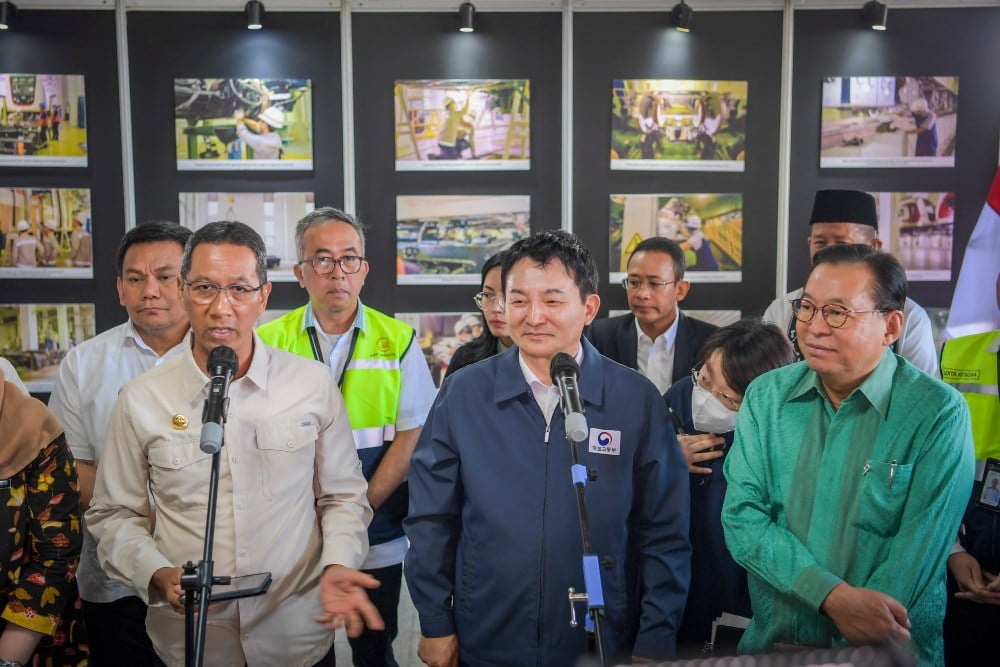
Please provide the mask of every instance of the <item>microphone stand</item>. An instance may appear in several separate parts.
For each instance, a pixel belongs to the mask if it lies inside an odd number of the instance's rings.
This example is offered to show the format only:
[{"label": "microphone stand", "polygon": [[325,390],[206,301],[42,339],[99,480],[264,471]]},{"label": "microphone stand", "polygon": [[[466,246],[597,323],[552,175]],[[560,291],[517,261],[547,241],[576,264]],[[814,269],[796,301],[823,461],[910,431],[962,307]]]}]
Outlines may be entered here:
[{"label": "microphone stand", "polygon": [[[207,626],[208,608],[212,601],[212,585],[229,585],[233,578],[229,576],[214,576],[213,548],[215,529],[221,448],[212,454],[212,464],[209,482],[209,492],[202,560],[195,566],[190,560],[182,567],[181,586],[184,591],[185,621],[185,667],[203,667]],[[232,591],[225,599],[235,599],[258,595],[258,590]],[[198,606],[196,623],[195,614],[195,605]],[[225,410],[222,421],[225,422]]]},{"label": "microphone stand", "polygon": [[590,535],[589,521],[585,493],[586,481],[594,481],[597,477],[596,470],[589,471],[580,461],[576,442],[567,434],[572,460],[571,473],[576,495],[582,542],[582,563],[584,578],[585,592],[578,594],[572,586],[567,590],[570,607],[570,627],[577,627],[576,613],[574,603],[586,601],[588,608],[588,614],[585,620],[585,630],[593,633],[599,660],[601,667],[608,667],[609,663],[604,642],[604,618],[605,606],[599,560],[592,547]]}]

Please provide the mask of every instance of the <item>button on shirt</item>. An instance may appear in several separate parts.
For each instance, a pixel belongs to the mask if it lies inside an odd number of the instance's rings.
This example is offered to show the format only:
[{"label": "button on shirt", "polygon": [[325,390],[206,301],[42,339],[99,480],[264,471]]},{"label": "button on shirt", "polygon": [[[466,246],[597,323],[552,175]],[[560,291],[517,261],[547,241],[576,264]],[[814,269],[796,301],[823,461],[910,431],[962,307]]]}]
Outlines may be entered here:
[{"label": "button on shirt", "polygon": [[679,312],[668,329],[654,340],[643,332],[637,319],[635,323],[637,331],[637,368],[640,373],[652,381],[662,395],[672,385],[675,344],[679,319]]},{"label": "button on shirt", "polygon": [[[334,635],[311,618],[320,612],[317,581],[325,565],[360,566],[367,550],[366,526],[372,515],[344,404],[329,371],[320,364],[265,345],[254,335],[254,356],[245,376],[233,381],[220,467],[214,559],[216,575],[242,575],[271,571],[274,580],[266,595],[224,603],[210,617],[204,663],[212,665],[313,665],[323,657]],[[86,517],[97,540],[101,562],[112,576],[132,583],[144,601],[155,570],[201,559],[211,458],[200,451],[200,417],[209,382],[189,349],[125,386],[111,416],[106,453],[98,472],[93,504]],[[158,598],[147,615],[147,630],[159,655],[170,665],[184,664],[184,619]],[[150,535],[148,488],[156,505],[155,533]],[[180,431],[172,426],[173,415],[186,415],[190,424]]]},{"label": "button on shirt", "polygon": [[[121,387],[135,377],[177,355],[191,345],[186,335],[180,343],[160,356],[141,338],[130,320],[78,345],[70,350],[60,365],[58,374],[48,406],[63,426],[68,444],[75,458],[100,464],[105,447],[110,416]],[[137,594],[132,588],[107,576],[101,568],[97,558],[96,542],[84,523],[83,543],[77,577],[81,597],[86,601],[105,603]]]}]

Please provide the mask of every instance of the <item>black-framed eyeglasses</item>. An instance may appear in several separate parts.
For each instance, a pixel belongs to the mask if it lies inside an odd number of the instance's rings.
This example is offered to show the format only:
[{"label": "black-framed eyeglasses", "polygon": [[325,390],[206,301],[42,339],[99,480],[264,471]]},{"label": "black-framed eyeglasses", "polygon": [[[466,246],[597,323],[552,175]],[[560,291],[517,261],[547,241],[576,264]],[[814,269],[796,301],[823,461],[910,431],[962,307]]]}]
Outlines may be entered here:
[{"label": "black-framed eyeglasses", "polygon": [[831,303],[820,307],[810,301],[803,299],[790,300],[795,318],[800,322],[809,323],[815,318],[817,312],[821,312],[825,322],[832,328],[841,328],[845,326],[849,318],[864,314],[890,312],[885,309],[861,310],[851,310]]},{"label": "black-framed eyeglasses", "polygon": [[328,275],[332,273],[335,265],[339,265],[342,272],[346,274],[353,274],[359,272],[365,259],[363,256],[349,255],[339,258],[335,258],[327,256],[318,256],[301,260],[298,264],[310,264],[314,272],[319,275]]},{"label": "black-framed eyeglasses", "polygon": [[491,310],[499,304],[501,308],[503,304],[502,298],[500,295],[483,292],[478,292],[473,298],[476,305],[479,309],[484,311]]},{"label": "black-framed eyeglasses", "polygon": [[239,284],[223,287],[209,281],[197,281],[189,282],[185,280],[184,283],[188,288],[190,296],[192,302],[202,305],[207,305],[215,302],[220,292],[225,292],[227,300],[233,305],[248,305],[257,300],[264,285],[262,284],[255,287]]},{"label": "black-framed eyeglasses", "polygon": [[624,278],[620,284],[628,291],[637,291],[647,286],[651,291],[655,292],[664,290],[667,286],[675,284],[681,279],[670,281],[648,280],[645,281],[634,278]]},{"label": "black-framed eyeglasses", "polygon": [[724,405],[734,412],[739,410],[740,402],[730,396],[715,389],[708,383],[701,371],[703,369],[699,366],[695,366],[691,371],[693,380],[695,384],[722,401]]}]

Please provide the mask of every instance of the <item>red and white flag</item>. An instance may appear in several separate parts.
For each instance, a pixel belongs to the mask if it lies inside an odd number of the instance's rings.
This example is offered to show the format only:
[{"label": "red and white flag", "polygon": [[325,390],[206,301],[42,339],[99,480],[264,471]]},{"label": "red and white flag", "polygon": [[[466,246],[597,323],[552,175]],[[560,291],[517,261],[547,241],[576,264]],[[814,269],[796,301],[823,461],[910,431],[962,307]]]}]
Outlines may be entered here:
[{"label": "red and white flag", "polygon": [[1000,168],[998,168],[982,212],[966,248],[962,266],[954,293],[946,331],[949,338],[1000,329],[1000,312],[994,290],[1000,267]]}]

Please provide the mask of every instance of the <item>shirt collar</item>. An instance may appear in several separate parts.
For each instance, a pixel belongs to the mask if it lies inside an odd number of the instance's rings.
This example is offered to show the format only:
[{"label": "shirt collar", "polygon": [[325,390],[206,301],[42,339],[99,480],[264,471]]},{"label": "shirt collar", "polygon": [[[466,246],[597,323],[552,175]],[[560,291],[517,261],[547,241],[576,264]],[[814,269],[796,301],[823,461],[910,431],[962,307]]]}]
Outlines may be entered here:
[{"label": "shirt collar", "polygon": [[654,340],[644,333],[639,324],[638,319],[635,319],[635,326],[639,340],[645,340],[652,344],[662,339],[667,349],[671,349],[675,343],[680,315],[680,310],[678,307],[674,320],[665,332],[659,336]]},{"label": "shirt collar", "polygon": [[[892,389],[892,380],[898,365],[895,353],[890,348],[886,348],[879,363],[873,371],[862,383],[845,401],[860,392],[866,399],[879,413],[884,420],[887,416]],[[817,394],[828,400],[820,378],[817,374],[809,368],[793,388],[788,399],[793,400],[808,394],[811,390],[815,390]],[[802,360],[801,364],[808,364]]]},{"label": "shirt collar", "polygon": [[[303,319],[303,331],[311,326],[321,331],[323,329],[317,324],[311,303],[307,304],[305,313]],[[360,299],[358,299],[356,316],[353,324],[351,328],[357,328],[364,334],[366,330],[364,312],[364,308]]]},{"label": "shirt collar", "polygon": [[[193,405],[205,391],[210,380],[205,369],[199,367],[193,355],[193,333],[185,339],[186,345],[182,355],[184,359],[183,364],[187,369],[181,379],[185,396],[191,396]],[[254,350],[250,365],[246,373],[243,377],[257,386],[260,390],[266,389],[268,372],[270,367],[271,349],[261,341],[255,329],[252,333],[254,344]]]},{"label": "shirt collar", "polygon": [[[542,386],[551,388],[555,385],[545,385],[529,367],[520,354],[520,349],[517,353],[519,365],[525,380],[530,386],[536,383]],[[578,366],[582,365],[582,361],[584,356],[584,350],[582,342],[575,357]]]},{"label": "shirt collar", "polygon": [[188,336],[184,336],[178,344],[166,352],[162,355],[158,355],[139,334],[135,328],[133,320],[129,319],[126,323],[122,333],[122,343],[123,345],[130,340],[138,347],[149,352],[158,357],[163,358],[169,356],[172,351],[190,342]]}]

